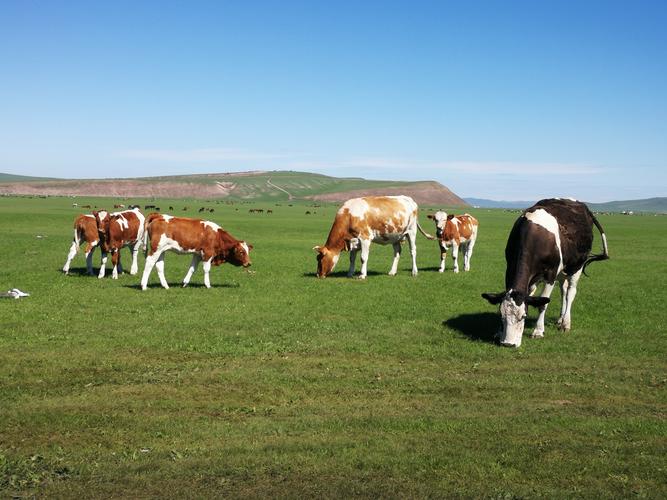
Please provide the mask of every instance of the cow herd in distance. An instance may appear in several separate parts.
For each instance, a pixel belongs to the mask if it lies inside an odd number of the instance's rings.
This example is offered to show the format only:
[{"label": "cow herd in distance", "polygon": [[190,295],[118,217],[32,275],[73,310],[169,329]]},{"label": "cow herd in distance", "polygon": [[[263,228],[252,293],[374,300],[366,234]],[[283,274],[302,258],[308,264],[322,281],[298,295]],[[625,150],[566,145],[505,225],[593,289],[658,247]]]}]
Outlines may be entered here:
[{"label": "cow herd in distance", "polygon": [[[506,265],[505,291],[498,293],[483,293],[482,297],[501,308],[502,329],[495,337],[501,346],[520,347],[528,305],[538,307],[539,317],[531,337],[538,338],[544,336],[544,317],[556,280],[560,283],[562,303],[558,326],[562,331],[571,329],[571,310],[580,277],[589,263],[609,258],[606,236],[601,225],[585,204],[571,199],[544,199],[524,211],[516,221],[509,235],[505,251]],[[78,216],[74,223],[73,240],[62,272],[68,274],[71,263],[81,245],[85,244],[87,274],[94,275],[92,258],[95,248],[99,247],[102,255],[98,278],[104,278],[108,253],[112,254],[112,278],[116,279],[121,272],[120,249],[128,246],[132,253],[131,275],[138,274],[138,251],[145,248],[146,259],[141,282],[141,290],[146,290],[151,272],[155,267],[162,287],[169,288],[164,272],[164,256],[167,251],[192,255],[192,261],[181,284],[186,287],[201,261],[204,272],[204,285],[210,289],[210,268],[226,262],[246,268],[251,266],[250,252],[254,247],[245,240],[238,240],[217,224],[208,220],[155,213],[144,216],[137,205],[125,210],[112,213],[102,210]],[[360,255],[361,270],[358,279],[366,279],[370,244],[392,245],[395,255],[388,275],[396,275],[403,241],[407,240],[412,262],[412,276],[418,275],[416,260],[416,238],[418,230],[425,238],[438,241],[441,256],[439,272],[444,272],[447,251],[451,246],[454,272],[459,273],[458,254],[462,250],[464,271],[469,271],[479,225],[477,220],[469,214],[452,215],[440,210],[427,216],[435,223],[436,237],[423,230],[418,221],[418,204],[408,196],[370,196],[347,200],[338,210],[324,245],[313,247],[317,254],[317,278],[324,278],[333,271],[343,251],[348,251],[351,258],[347,277],[355,277],[356,255]],[[600,233],[603,253],[591,255],[594,225]],[[538,284],[545,284],[541,294],[535,297]]]}]

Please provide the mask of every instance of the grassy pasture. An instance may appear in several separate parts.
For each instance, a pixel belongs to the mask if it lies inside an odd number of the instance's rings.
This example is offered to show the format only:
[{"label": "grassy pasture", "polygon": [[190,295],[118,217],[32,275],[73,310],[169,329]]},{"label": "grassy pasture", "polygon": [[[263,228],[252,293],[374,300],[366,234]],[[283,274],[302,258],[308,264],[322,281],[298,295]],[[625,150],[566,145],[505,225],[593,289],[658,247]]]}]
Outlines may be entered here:
[{"label": "grassy pasture", "polygon": [[[573,311],[573,332],[563,334],[554,329],[561,299],[555,290],[544,340],[525,339],[521,349],[502,349],[491,342],[499,321],[496,311],[479,294],[503,289],[505,239],[517,214],[496,210],[470,210],[480,220],[480,233],[470,273],[437,273],[437,245],[418,236],[419,277],[411,278],[407,247],[396,277],[388,277],[392,249],[372,246],[367,281],[345,279],[346,255],[331,278],[316,280],[313,246],[324,242],[336,208],[332,206],[239,204],[234,206],[197,201],[159,200],[162,209],[173,204],[175,214],[196,216],[199,205],[216,208],[208,217],[254,245],[252,274],[228,265],[212,269],[212,290],[204,289],[201,267],[185,290],[178,287],[190,261],[188,256],[167,255],[166,275],[173,288],[164,291],[153,274],[149,291],[139,291],[139,276],[122,275],[118,281],[87,277],[82,253],[73,261],[71,277],[60,272],[70,245],[73,219],[78,212],[67,198],[34,199],[1,197],[0,202],[0,291],[15,287],[32,293],[28,299],[0,299],[0,489],[2,496],[93,497],[513,497],[667,497],[666,350],[667,217],[600,216],[609,238],[611,261],[592,264],[581,282]],[[113,200],[76,200],[110,208]],[[273,214],[248,214],[250,208],[272,208]],[[422,226],[432,228],[422,212]]]}]

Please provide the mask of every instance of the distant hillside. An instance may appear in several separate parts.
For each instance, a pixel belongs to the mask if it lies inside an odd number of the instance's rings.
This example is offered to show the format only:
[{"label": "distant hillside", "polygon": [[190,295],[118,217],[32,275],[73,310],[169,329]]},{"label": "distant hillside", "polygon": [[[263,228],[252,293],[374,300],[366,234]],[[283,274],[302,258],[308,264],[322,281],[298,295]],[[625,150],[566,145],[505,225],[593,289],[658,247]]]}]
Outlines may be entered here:
[{"label": "distant hillside", "polygon": [[662,213],[667,213],[667,197],[657,197],[653,198],[636,200],[615,201],[604,203],[587,203],[591,210],[605,212],[617,212],[630,211],[639,212]]},{"label": "distant hillside", "polygon": [[537,200],[531,201],[499,201],[486,199],[476,198],[471,198],[467,197],[463,199],[469,204],[476,207],[487,208],[497,208],[520,209],[527,208],[533,205]]},{"label": "distant hillside", "polygon": [[255,201],[305,199],[321,201],[339,201],[357,196],[377,194],[406,194],[412,196],[419,204],[441,206],[467,206],[466,202],[441,184],[431,181],[423,182],[378,181],[359,178],[339,178],[318,174],[288,171],[254,171],[244,172],[122,179],[50,180],[37,179],[16,181],[10,179],[0,180],[0,194],[90,196],[161,198],[193,198],[208,199],[223,198],[231,200],[250,200]]},{"label": "distant hillside", "polygon": [[0,183],[11,182],[28,182],[50,180],[58,180],[55,178],[37,177],[17,175],[4,173],[0,173]]},{"label": "distant hillside", "polygon": [[[621,212],[625,211],[659,213],[667,213],[667,197],[660,197],[647,199],[619,201],[614,201],[603,203],[594,203],[586,202],[589,207],[594,211],[601,212]],[[530,201],[499,201],[476,198],[463,198],[466,202],[475,207],[490,208],[522,209],[530,207],[538,200]]]}]

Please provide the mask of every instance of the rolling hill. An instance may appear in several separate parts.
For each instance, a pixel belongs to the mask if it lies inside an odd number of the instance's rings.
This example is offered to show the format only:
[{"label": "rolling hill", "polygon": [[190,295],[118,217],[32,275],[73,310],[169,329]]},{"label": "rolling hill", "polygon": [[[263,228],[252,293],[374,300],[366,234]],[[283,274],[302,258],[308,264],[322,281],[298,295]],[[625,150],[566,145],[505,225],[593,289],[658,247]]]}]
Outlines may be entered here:
[{"label": "rolling hill", "polygon": [[117,179],[54,180],[20,177],[0,174],[0,194],[11,195],[93,196],[159,198],[186,198],[244,200],[253,201],[276,200],[305,200],[338,202],[356,196],[379,194],[405,194],[411,196],[420,204],[436,206],[467,206],[466,202],[444,186],[434,181],[411,182],[368,180],[360,178],[339,178],[318,174],[289,171],[253,171],[245,172]]}]

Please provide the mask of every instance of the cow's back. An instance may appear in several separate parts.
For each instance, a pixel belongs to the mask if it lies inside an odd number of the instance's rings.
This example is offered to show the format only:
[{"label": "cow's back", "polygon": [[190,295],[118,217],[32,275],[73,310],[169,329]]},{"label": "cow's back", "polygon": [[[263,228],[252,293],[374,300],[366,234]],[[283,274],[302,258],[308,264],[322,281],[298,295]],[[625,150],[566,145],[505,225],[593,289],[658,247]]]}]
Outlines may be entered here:
[{"label": "cow's back", "polygon": [[593,220],[591,212],[584,203],[572,200],[562,199],[541,200],[530,210],[542,208],[556,219],[559,229],[561,250],[565,274],[570,274],[582,267],[592,249],[593,237]]}]

